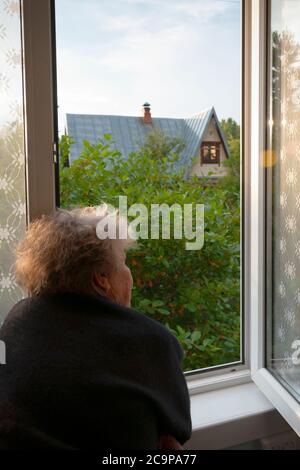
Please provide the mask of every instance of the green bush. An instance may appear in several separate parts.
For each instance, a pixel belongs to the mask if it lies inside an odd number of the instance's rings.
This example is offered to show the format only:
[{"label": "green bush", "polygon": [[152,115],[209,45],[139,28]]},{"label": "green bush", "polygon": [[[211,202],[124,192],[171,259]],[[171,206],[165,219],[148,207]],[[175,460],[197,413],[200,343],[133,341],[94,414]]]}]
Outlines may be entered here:
[{"label": "green bush", "polygon": [[[72,139],[64,135],[61,140],[60,178],[62,207],[97,205],[104,201],[118,207],[119,196],[127,196],[129,206],[135,203],[144,203],[149,210],[152,203],[181,204],[196,203],[205,205],[205,242],[201,251],[185,251],[185,240],[140,240],[136,248],[130,250],[127,257],[134,279],[132,306],[139,311],[163,323],[179,340],[185,352],[184,370],[192,370],[238,360],[240,356],[240,225],[238,160],[229,171],[229,176],[221,182],[212,184],[207,180],[195,176],[185,179],[182,172],[175,171],[174,166],[184,146],[179,140],[150,135],[145,145],[125,159],[119,151],[112,149],[111,135],[104,135],[95,146],[84,140],[82,154],[68,167],[67,162]],[[233,137],[229,141],[237,159],[238,139]],[[223,128],[230,138],[230,130]]]}]

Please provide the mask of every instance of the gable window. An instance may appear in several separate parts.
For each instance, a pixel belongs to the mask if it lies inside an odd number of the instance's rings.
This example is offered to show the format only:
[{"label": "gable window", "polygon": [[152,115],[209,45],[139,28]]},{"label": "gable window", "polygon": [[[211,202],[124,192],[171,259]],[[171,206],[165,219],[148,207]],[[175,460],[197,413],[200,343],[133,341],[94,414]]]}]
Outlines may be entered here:
[{"label": "gable window", "polygon": [[218,142],[205,142],[202,144],[201,151],[201,163],[204,164],[220,164],[220,143]]}]

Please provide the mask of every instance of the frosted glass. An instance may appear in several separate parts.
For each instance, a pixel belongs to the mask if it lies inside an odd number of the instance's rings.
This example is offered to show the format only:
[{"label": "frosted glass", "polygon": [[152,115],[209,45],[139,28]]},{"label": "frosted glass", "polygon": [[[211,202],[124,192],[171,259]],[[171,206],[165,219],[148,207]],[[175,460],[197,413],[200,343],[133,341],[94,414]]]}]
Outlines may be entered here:
[{"label": "frosted glass", "polygon": [[268,309],[267,338],[267,365],[287,389],[298,399],[300,398],[300,1],[275,0],[271,2],[270,61],[269,67],[270,75],[269,85],[270,93],[268,131],[269,145],[272,149],[273,165],[267,169],[268,175],[267,231],[270,243],[267,243],[267,251],[272,244],[268,276],[273,280],[269,285],[267,281]]},{"label": "frosted glass", "polygon": [[15,259],[15,246],[24,233],[26,220],[24,137],[22,85],[22,61],[20,1],[0,0],[0,100],[1,104],[0,111],[0,323],[4,318],[11,306],[23,296],[21,289],[16,285],[13,267]]}]

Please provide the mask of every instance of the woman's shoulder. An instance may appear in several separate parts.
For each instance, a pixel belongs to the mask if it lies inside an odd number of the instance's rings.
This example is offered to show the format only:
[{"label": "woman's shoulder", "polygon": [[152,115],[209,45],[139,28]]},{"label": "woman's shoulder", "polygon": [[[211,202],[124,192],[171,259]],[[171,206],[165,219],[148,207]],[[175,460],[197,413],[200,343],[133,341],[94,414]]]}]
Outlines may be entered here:
[{"label": "woman's shoulder", "polygon": [[133,342],[145,343],[148,347],[167,353],[176,350],[179,356],[182,356],[181,346],[175,336],[170,332],[166,326],[156,320],[133,308],[126,307],[118,304],[107,298],[74,293],[66,293],[62,294],[46,294],[28,297],[23,299],[16,303],[7,316],[1,329],[5,328],[9,329],[19,323],[24,325],[28,328],[31,325],[42,324],[46,323],[52,329],[56,330],[62,322],[67,322],[78,325],[79,323],[85,321],[87,330],[96,331],[102,331],[107,328],[114,329],[116,335],[118,334],[126,339],[132,338]]},{"label": "woman's shoulder", "polygon": [[29,307],[30,301],[30,297],[26,297],[19,300],[19,301],[15,303],[5,317],[3,324],[4,325],[15,319],[20,318],[23,316],[24,311],[27,311]]},{"label": "woman's shoulder", "polygon": [[141,312],[134,308],[120,305],[106,298],[99,298],[98,301],[102,309],[108,312],[108,315],[112,315],[116,325],[121,324],[123,325],[122,330],[124,335],[139,338],[139,342],[144,341],[148,346],[152,345],[154,350],[159,350],[163,352],[169,352],[174,353],[174,348],[181,359],[183,352],[179,342],[170,330],[165,325]]},{"label": "woman's shoulder", "polygon": [[156,350],[156,352],[159,348],[162,353],[172,353],[176,351],[181,361],[183,355],[183,351],[181,346],[179,342],[173,333],[164,325],[158,321],[133,308],[129,308],[131,309],[127,309],[128,316],[131,316],[132,319],[136,324],[139,331],[144,333],[144,337],[147,342],[152,342],[153,346]]},{"label": "woman's shoulder", "polygon": [[125,307],[117,305],[115,307],[120,309],[125,313],[127,318],[137,323],[141,327],[146,328],[148,332],[152,332],[162,337],[171,341],[176,338],[174,336],[165,325],[154,319],[148,316],[143,312],[131,307]]}]

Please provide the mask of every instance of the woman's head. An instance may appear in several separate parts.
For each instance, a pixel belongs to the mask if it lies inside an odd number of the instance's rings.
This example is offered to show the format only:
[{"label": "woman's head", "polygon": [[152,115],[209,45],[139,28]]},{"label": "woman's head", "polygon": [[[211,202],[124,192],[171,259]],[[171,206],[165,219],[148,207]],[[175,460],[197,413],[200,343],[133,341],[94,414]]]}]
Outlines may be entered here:
[{"label": "woman's head", "polygon": [[[101,211],[93,207],[69,210],[59,210],[52,216],[45,216],[33,222],[27,230],[25,238],[18,246],[15,270],[18,283],[32,294],[66,292],[76,292],[103,295],[123,305],[130,306],[132,283],[132,279],[130,271],[125,262],[125,251],[133,242],[129,239],[110,238],[100,239],[97,235],[96,230],[97,224],[107,216],[109,212],[105,208]],[[115,221],[119,221],[117,215]]]}]

